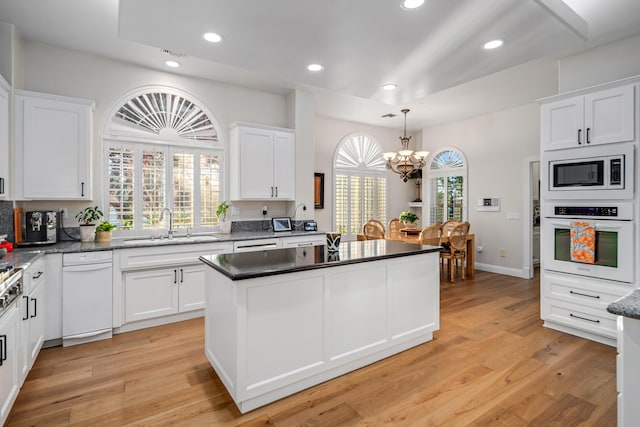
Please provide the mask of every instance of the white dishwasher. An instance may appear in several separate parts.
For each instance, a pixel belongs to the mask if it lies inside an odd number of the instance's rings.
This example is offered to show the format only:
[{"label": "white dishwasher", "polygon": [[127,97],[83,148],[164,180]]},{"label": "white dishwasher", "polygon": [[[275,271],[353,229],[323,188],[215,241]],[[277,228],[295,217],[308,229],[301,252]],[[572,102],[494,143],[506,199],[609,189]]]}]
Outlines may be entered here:
[{"label": "white dishwasher", "polygon": [[75,345],[112,337],[112,251],[96,251],[94,252],[73,253],[63,254],[62,313],[63,346]]}]

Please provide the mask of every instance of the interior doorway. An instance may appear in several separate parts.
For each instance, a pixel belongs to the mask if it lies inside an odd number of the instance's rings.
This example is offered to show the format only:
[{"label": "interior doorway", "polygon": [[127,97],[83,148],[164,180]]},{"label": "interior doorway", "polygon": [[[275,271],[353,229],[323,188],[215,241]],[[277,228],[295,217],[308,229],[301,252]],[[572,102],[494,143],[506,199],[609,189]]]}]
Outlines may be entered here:
[{"label": "interior doorway", "polygon": [[540,266],[540,161],[538,156],[525,159],[525,166],[524,168],[526,176],[524,180],[525,185],[524,196],[524,207],[525,217],[523,234],[524,236],[524,264],[523,268],[526,278],[533,278],[535,269]]}]

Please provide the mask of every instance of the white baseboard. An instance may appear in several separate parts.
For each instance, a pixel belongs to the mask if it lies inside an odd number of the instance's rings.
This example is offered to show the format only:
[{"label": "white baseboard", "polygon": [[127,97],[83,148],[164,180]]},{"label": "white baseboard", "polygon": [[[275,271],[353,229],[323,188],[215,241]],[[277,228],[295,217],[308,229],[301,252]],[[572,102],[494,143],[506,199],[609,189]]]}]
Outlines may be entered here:
[{"label": "white baseboard", "polygon": [[524,269],[517,269],[500,266],[493,265],[481,263],[476,262],[474,265],[476,270],[486,271],[489,272],[506,275],[512,276],[525,279],[529,279],[529,275],[527,273]]}]

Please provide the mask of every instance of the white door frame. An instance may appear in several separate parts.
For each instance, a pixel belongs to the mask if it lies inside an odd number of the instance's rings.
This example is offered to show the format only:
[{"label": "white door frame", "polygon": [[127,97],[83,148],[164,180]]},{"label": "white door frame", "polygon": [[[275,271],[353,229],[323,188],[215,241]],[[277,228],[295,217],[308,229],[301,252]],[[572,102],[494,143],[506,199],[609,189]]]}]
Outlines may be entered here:
[{"label": "white door frame", "polygon": [[524,244],[523,253],[523,277],[529,279],[533,278],[534,273],[532,253],[532,240],[533,226],[532,215],[533,211],[532,198],[532,164],[540,161],[540,156],[532,156],[525,158],[524,173],[524,177],[523,181],[524,185],[523,198],[523,210],[524,214],[523,229],[523,240]]}]

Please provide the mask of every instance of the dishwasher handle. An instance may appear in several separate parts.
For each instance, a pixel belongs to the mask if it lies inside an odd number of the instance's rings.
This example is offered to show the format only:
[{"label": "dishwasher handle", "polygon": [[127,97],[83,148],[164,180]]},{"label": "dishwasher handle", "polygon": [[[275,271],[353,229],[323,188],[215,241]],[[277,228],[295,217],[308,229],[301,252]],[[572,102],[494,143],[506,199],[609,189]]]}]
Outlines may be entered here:
[{"label": "dishwasher handle", "polygon": [[96,263],[94,264],[75,265],[69,266],[63,266],[63,272],[78,272],[95,271],[112,268],[112,263]]}]

